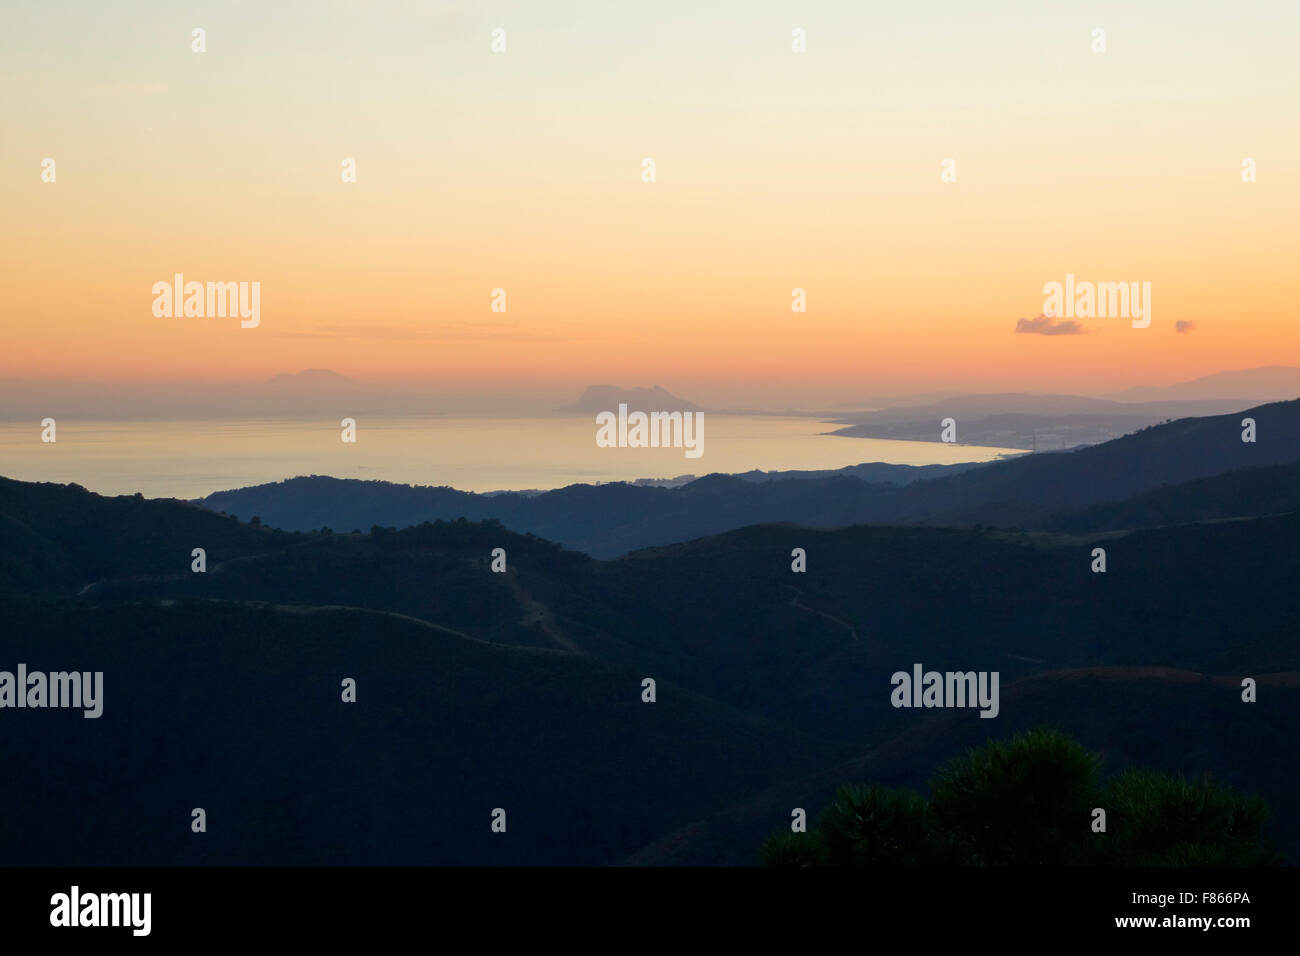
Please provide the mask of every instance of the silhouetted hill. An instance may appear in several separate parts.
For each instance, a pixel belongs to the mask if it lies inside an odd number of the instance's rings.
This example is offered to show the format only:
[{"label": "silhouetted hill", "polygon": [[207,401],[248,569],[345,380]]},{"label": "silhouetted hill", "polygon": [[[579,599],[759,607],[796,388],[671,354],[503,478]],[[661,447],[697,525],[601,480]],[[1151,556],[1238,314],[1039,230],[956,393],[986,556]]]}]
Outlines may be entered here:
[{"label": "silhouetted hill", "polygon": [[455,490],[314,476],[212,494],[200,502],[206,507],[243,516],[259,515],[265,524],[286,529],[401,527],[425,521],[464,517],[472,520],[497,519],[513,530],[532,533],[599,557],[613,556],[642,547],[675,542],[766,521],[791,520],[813,525],[834,526],[872,519],[884,511],[868,506],[899,477],[893,474],[890,483],[871,484],[846,476],[801,479],[707,476],[676,488],[626,484],[576,485],[540,494],[473,494]]},{"label": "silhouetted hill", "polygon": [[[1070,452],[1039,454],[996,463],[952,477],[944,477],[898,490],[898,503],[888,510],[889,520],[961,521],[1027,527],[1043,520],[1048,512],[1126,498],[1165,484],[1179,483],[1219,474],[1232,469],[1288,463],[1300,460],[1300,399],[1261,406],[1229,415],[1184,419],[1148,428],[1106,443]],[[1252,417],[1257,425],[1257,442],[1242,442],[1243,419]]]},{"label": "silhouetted hill", "polygon": [[1047,528],[1076,533],[1150,527],[1209,520],[1271,515],[1300,511],[1300,462],[1256,468],[1246,468],[1175,485],[1165,485],[1131,498],[1049,516],[1041,523]]},{"label": "silhouetted hill", "polygon": [[102,497],[76,485],[21,482],[0,477],[0,595],[13,591],[54,596],[72,595],[88,582],[129,568],[134,575],[154,575],[189,566],[191,549],[204,546],[219,555],[222,551],[251,554],[276,547],[295,536],[247,525],[185,502],[136,496]]}]

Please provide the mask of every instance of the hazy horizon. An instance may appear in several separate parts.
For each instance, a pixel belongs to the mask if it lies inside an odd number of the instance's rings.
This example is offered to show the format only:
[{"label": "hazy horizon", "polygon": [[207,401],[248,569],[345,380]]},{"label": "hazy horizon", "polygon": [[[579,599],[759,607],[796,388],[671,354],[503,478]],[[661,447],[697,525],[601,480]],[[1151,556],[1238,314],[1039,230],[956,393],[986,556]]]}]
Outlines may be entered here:
[{"label": "hazy horizon", "polygon": [[788,390],[719,388],[706,382],[678,385],[661,380],[614,383],[606,381],[511,388],[498,384],[448,387],[436,381],[353,376],[334,369],[297,369],[251,379],[124,381],[91,378],[77,380],[0,378],[0,421],[20,421],[70,408],[80,418],[188,418],[293,414],[307,410],[300,406],[305,401],[315,410],[381,410],[384,415],[494,415],[547,417],[560,414],[590,386],[609,385],[625,389],[659,386],[681,399],[718,411],[816,414],[877,407],[940,395],[1022,394],[1067,395],[1130,402],[1149,400],[1142,393],[1188,385],[1188,395],[1150,397],[1279,400],[1300,396],[1300,366],[1272,366],[1249,369],[1223,369],[1211,374],[1209,383],[1175,377],[1172,381],[1136,380],[1121,389],[1081,389],[1074,391],[1055,386],[1006,385],[984,389],[915,388],[889,394],[873,390],[870,383],[848,387],[801,388]]}]

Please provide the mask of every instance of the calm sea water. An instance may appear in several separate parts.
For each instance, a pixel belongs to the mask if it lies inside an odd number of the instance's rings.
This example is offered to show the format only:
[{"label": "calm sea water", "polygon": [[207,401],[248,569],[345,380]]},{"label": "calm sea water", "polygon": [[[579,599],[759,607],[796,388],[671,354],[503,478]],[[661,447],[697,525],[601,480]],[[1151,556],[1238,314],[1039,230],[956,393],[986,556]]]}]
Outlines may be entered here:
[{"label": "calm sea water", "polygon": [[228,489],[312,474],[453,487],[468,491],[548,489],[574,484],[762,470],[828,469],[875,461],[905,464],[940,464],[988,460],[1013,450],[935,443],[826,436],[835,426],[814,419],[705,414],[703,457],[688,460],[683,449],[599,448],[594,416],[531,418],[390,417],[358,420],[357,443],[343,443],[337,421],[304,418],[227,421],[58,421],[56,443],[41,443],[39,425],[0,423],[0,476],[29,481],[74,482],[98,493],[193,498]]}]

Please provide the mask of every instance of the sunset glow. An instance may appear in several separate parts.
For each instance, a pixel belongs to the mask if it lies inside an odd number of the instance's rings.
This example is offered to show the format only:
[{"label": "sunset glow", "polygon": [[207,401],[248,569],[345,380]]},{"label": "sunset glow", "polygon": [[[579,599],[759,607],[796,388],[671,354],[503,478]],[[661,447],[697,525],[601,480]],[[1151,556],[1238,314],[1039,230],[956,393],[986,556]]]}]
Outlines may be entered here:
[{"label": "sunset glow", "polygon": [[[206,18],[207,53],[190,52],[191,12],[171,15],[142,3],[88,7],[74,16],[38,3],[13,3],[0,16],[5,147],[0,153],[7,226],[0,244],[5,301],[0,377],[48,379],[249,381],[316,366],[356,377],[570,390],[589,382],[658,383],[704,400],[819,402],[905,388],[1044,389],[1096,392],[1278,362],[1300,355],[1296,318],[1300,131],[1282,118],[1296,82],[1285,31],[1259,32],[1251,16],[1300,17],[1280,4],[1169,4],[1167,19],[1103,2],[1079,15],[1024,6],[1019,16],[942,3],[871,14],[848,2],[793,16],[782,4],[571,4],[564,18],[519,4],[371,4],[297,3],[266,19],[256,3],[214,5]],[[1156,321],[1144,331],[1112,318],[1085,322],[1085,335],[1015,334],[1016,320],[1041,313],[1043,284],[1066,275],[1151,282]],[[155,318],[150,287],[178,271],[197,280],[261,282],[262,323],[254,330],[225,319]],[[1089,50],[1092,21],[1105,25],[1110,45],[1102,56]],[[791,26],[808,30],[809,53],[790,56]],[[509,55],[490,53],[489,32],[508,29]],[[508,290],[508,312],[489,311],[493,288]],[[791,289],[806,289],[808,312],[791,313]],[[57,182],[41,182],[42,158],[56,159]],[[657,182],[641,182],[642,158],[656,159]],[[343,159],[356,159],[357,183],[340,181]],[[940,181],[942,159],[956,160],[957,182]],[[1258,163],[1258,182],[1241,181],[1245,157]]]}]

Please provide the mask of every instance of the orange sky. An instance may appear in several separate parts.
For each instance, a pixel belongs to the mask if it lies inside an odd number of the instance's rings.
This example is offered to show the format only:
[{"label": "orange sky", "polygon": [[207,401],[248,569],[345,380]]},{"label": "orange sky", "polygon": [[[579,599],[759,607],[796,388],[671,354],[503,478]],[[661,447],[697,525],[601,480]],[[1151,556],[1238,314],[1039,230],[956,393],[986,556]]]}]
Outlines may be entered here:
[{"label": "orange sky", "polygon": [[[315,366],[366,379],[416,378],[471,385],[660,384],[700,400],[825,400],[896,391],[1046,389],[1087,392],[1183,380],[1224,369],[1299,363],[1300,133],[1294,125],[1296,8],[1273,4],[1199,5],[1175,18],[1103,3],[1079,17],[1010,5],[995,16],[937,3],[881,19],[845,2],[811,15],[774,3],[634,6],[489,4],[288,3],[270,20],[249,2],[162,13],[146,4],[70,13],[23,1],[0,13],[3,229],[0,239],[0,377],[250,380]],[[1083,320],[1087,335],[1014,334],[1016,319],[1041,312],[1044,282],[1081,279],[1152,283],[1153,326],[1137,331],[1121,318]],[[261,282],[261,326],[242,330],[237,319],[153,317],[151,285],[178,272],[193,280]],[[808,53],[790,52],[791,27],[808,29]],[[190,28],[206,26],[208,52],[191,53]],[[791,313],[791,288],[807,289],[808,313]],[[1089,51],[1094,25],[1107,27],[1108,51]],[[507,29],[507,53],[490,53],[490,31]],[[1258,183],[1241,182],[1242,157],[1257,160]],[[508,312],[489,311],[493,288],[507,289]],[[42,158],[57,160],[57,183],[40,182]],[[357,159],[358,182],[340,181],[343,157]],[[658,182],[641,182],[641,158],[656,159]],[[940,182],[943,158],[957,159],[957,183]]]}]

